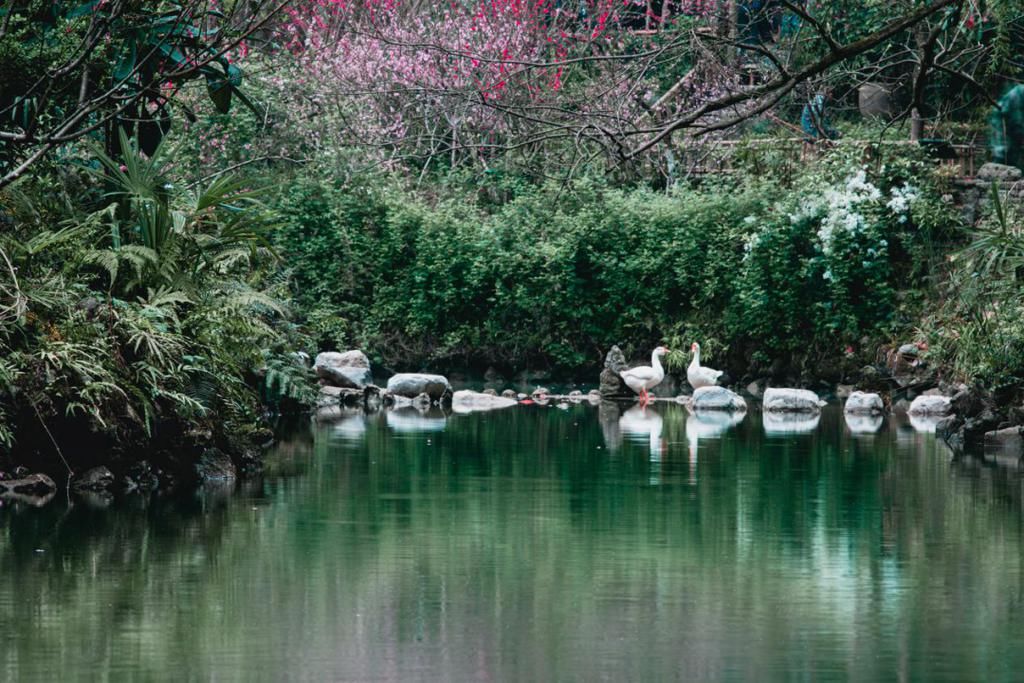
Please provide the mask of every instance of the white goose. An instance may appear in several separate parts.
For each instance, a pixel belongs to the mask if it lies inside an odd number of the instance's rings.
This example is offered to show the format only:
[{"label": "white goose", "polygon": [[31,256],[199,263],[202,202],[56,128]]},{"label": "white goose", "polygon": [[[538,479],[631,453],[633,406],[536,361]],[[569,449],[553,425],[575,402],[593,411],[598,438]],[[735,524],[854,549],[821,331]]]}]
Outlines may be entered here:
[{"label": "white goose", "polygon": [[648,390],[659,384],[663,380],[665,373],[659,359],[669,351],[666,347],[658,346],[652,353],[651,366],[639,366],[622,371],[620,375],[626,385],[640,396],[641,403],[645,405],[649,400]]},{"label": "white goose", "polygon": [[694,390],[706,386],[715,386],[723,373],[724,372],[700,366],[700,345],[694,341],[691,347],[693,354],[693,358],[687,370],[687,378]]}]

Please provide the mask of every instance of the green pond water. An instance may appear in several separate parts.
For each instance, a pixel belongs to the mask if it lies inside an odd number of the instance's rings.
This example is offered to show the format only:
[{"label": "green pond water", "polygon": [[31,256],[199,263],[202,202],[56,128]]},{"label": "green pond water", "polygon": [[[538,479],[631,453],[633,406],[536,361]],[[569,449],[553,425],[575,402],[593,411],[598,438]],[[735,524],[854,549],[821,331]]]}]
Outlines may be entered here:
[{"label": "green pond water", "polygon": [[722,416],[700,419],[672,403],[647,409],[521,407],[483,414],[351,413],[295,432],[272,451],[263,480],[224,490],[149,500],[128,497],[105,507],[85,501],[55,502],[43,508],[0,507],[0,677],[4,680],[216,680],[488,681],[833,680],[1007,681],[1024,679],[1024,559],[1021,476],[1014,463],[956,460],[929,434],[898,418],[850,423],[832,407],[818,420],[777,423],[754,411],[738,423]]}]

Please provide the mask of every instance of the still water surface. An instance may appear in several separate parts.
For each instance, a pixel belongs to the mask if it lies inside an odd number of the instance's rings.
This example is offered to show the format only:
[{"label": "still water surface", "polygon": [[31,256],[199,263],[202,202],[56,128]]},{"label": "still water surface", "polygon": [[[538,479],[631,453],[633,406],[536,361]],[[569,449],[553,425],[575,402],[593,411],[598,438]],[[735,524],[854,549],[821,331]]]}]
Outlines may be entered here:
[{"label": "still water surface", "polygon": [[1006,681],[1024,678],[1024,561],[1021,478],[1015,468],[951,459],[932,436],[894,418],[882,425],[849,423],[833,408],[817,423],[778,424],[754,412],[741,421],[693,417],[676,404],[647,409],[523,407],[485,414],[353,414],[302,430],[274,450],[264,479],[232,493],[210,491],[183,499],[121,501],[106,509],[55,504],[41,510],[4,509],[0,557],[0,678],[7,680],[351,680],[355,681],[894,680]]}]

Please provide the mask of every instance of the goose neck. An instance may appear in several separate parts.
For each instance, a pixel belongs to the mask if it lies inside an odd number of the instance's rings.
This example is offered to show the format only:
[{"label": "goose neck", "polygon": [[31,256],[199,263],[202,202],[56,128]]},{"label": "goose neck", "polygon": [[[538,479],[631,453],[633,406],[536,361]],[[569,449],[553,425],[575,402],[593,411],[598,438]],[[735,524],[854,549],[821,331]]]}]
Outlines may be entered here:
[{"label": "goose neck", "polygon": [[660,361],[659,354],[655,350],[652,354],[652,367],[661,372],[662,368]]}]

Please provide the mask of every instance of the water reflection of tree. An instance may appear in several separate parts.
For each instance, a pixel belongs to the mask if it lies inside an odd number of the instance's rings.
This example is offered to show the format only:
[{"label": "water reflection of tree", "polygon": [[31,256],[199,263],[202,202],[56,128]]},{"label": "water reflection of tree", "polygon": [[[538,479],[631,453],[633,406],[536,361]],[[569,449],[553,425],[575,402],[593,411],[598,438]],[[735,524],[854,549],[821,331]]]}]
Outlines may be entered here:
[{"label": "water reflection of tree", "polygon": [[901,658],[916,663],[915,677],[950,671],[962,679],[986,678],[995,655],[1008,666],[1020,664],[1023,650],[1013,628],[1021,594],[1020,482],[1004,470],[975,472],[950,466],[931,436],[884,431],[868,442],[846,433],[839,413],[826,412],[816,433],[765,440],[756,414],[721,439],[700,442],[701,476],[688,485],[685,411],[660,405],[666,449],[660,486],[650,487],[648,445],[628,442],[611,457],[593,410],[580,406],[564,412],[544,407],[451,418],[444,432],[396,434],[379,415],[367,419],[362,443],[350,442],[323,426],[309,448],[297,444],[280,461],[303,476],[270,479],[258,493],[204,509],[199,501],[159,503],[141,511],[99,511],[68,515],[56,507],[9,517],[0,557],[5,679],[88,663],[97,674],[117,677],[128,659],[139,677],[209,678],[257,668],[267,678],[438,678],[565,679],[752,678],[791,667],[841,677],[888,678]]}]

